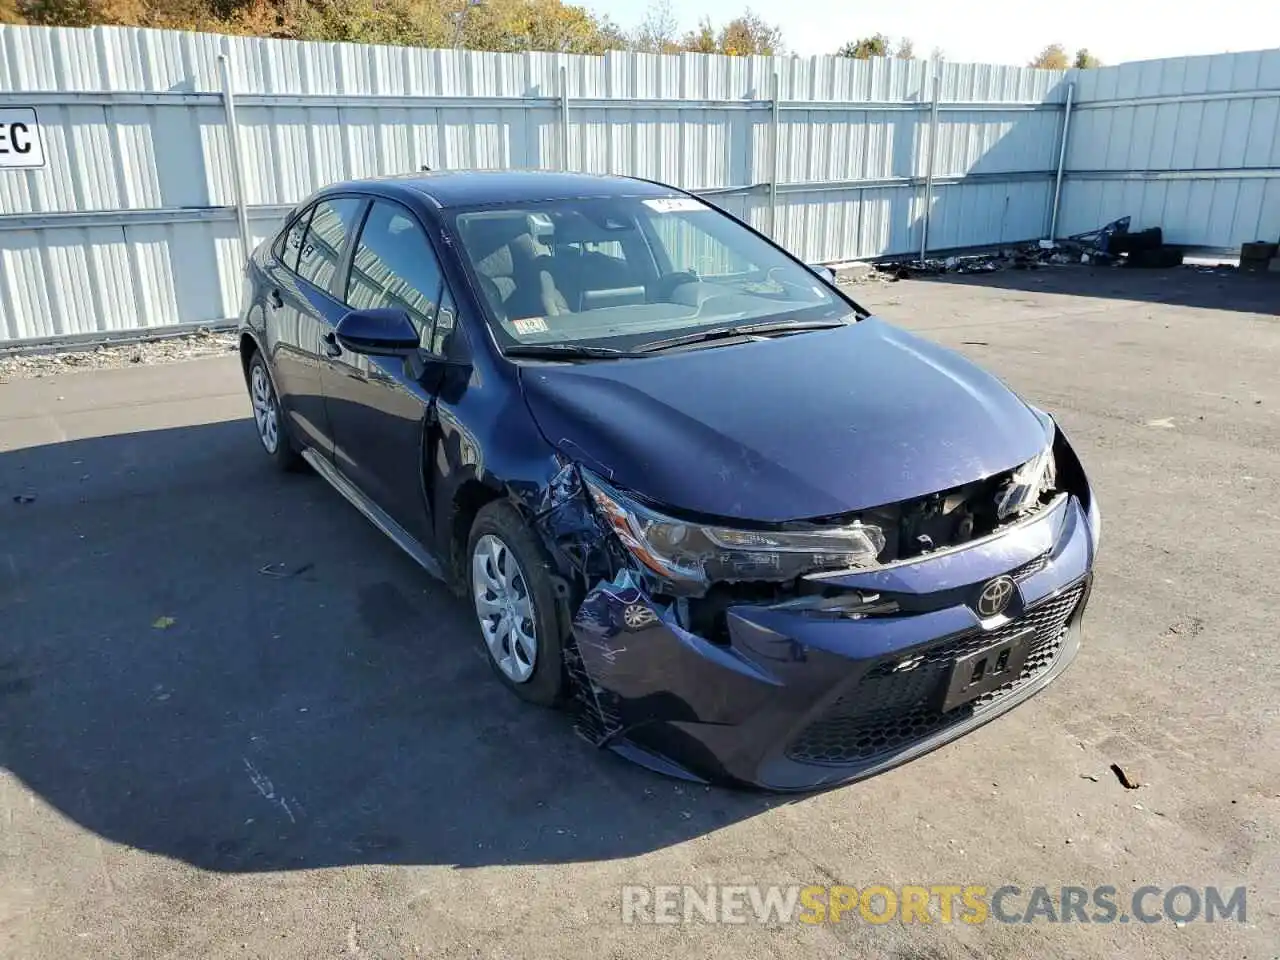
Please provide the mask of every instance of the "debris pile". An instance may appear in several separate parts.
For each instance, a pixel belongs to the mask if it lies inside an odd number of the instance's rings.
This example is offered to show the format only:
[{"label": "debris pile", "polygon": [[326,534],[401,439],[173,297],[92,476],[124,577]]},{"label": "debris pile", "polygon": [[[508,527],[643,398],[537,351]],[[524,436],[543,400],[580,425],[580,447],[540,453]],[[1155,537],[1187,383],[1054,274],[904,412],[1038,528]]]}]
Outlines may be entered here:
[{"label": "debris pile", "polygon": [[1280,244],[1268,242],[1259,241],[1242,243],[1240,257],[1240,270],[1247,272],[1268,272],[1280,273]]},{"label": "debris pile", "polygon": [[76,349],[43,352],[7,353],[0,351],[0,379],[36,378],[86,369],[100,369],[170,362],[219,355],[237,350],[238,340],[234,331],[216,332],[202,328],[193,334],[139,342],[104,344]]},{"label": "debris pile", "polygon": [[1045,240],[979,253],[934,259],[906,261],[884,261],[873,264],[876,270],[894,279],[908,279],[912,277],[953,273],[965,274],[994,272],[1008,269],[1031,270],[1050,265],[1086,264],[1138,267],[1168,267],[1180,265],[1184,257],[1184,248],[1164,244],[1162,228],[1158,227],[1130,232],[1130,217],[1124,217],[1098,229],[1056,241]]}]

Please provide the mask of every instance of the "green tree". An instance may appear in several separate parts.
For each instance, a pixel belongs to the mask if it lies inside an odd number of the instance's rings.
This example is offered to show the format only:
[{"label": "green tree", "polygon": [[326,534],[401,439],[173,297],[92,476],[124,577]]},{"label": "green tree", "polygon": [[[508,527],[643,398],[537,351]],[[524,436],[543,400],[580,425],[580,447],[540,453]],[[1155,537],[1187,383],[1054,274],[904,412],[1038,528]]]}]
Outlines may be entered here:
[{"label": "green tree", "polygon": [[620,31],[607,19],[595,17],[584,8],[557,0],[506,0],[477,5],[466,11],[462,45],[474,49],[514,52],[529,50],[587,54],[599,54],[606,50],[623,48],[626,42]]},{"label": "green tree", "polygon": [[718,49],[716,32],[709,17],[703,17],[696,29],[686,32],[679,45],[680,49],[685,51],[710,54],[719,52]]},{"label": "green tree", "polygon": [[848,42],[838,50],[837,55],[857,59],[868,59],[888,56],[890,49],[890,38],[883,33],[877,33],[872,36]]},{"label": "green tree", "polygon": [[1029,67],[1056,70],[1065,70],[1069,65],[1069,59],[1061,43],[1054,43],[1047,46],[1029,63]]},{"label": "green tree", "polygon": [[15,7],[16,15],[32,23],[59,26],[87,26],[109,24],[201,30],[315,40],[481,49],[503,51],[538,50],[572,53],[598,53],[627,46],[625,36],[607,17],[597,17],[578,5],[560,0],[310,0],[18,0],[0,0]]},{"label": "green tree", "polygon": [[735,55],[772,54],[782,52],[782,31],[749,10],[718,28],[708,18],[678,41],[670,0],[658,0],[635,32],[628,36],[612,21],[568,0],[0,0],[0,21],[76,27],[110,24],[195,30],[323,41],[336,41],[514,52],[530,50],[597,55],[611,49],[633,49],[667,53],[684,50]]},{"label": "green tree", "polygon": [[748,8],[739,16],[730,21],[721,29],[718,40],[719,52],[732,56],[773,55],[783,52],[782,32],[780,27],[768,23]]},{"label": "green tree", "polygon": [[774,55],[782,53],[784,49],[781,28],[765,21],[749,8],[740,15],[717,29],[708,16],[701,20],[697,29],[687,32],[679,43],[679,49],[687,52],[716,53],[733,56]]},{"label": "green tree", "polygon": [[1075,55],[1073,66],[1077,69],[1093,69],[1103,66],[1102,61],[1090,53],[1087,48],[1080,48]]},{"label": "green tree", "polygon": [[656,0],[648,8],[640,23],[629,37],[629,48],[638,52],[653,53],[669,53],[678,52],[680,48],[677,38],[678,22],[672,10],[670,0]]},{"label": "green tree", "polygon": [[101,4],[93,0],[24,0],[18,0],[16,8],[20,15],[29,22],[43,25],[63,27],[85,27],[104,22],[102,18]]}]

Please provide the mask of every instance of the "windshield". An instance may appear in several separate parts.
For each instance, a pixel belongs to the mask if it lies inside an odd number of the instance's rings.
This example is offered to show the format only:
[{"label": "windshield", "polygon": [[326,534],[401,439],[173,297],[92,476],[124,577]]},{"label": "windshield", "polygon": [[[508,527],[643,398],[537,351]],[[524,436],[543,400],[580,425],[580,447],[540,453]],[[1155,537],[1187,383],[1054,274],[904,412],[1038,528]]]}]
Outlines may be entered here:
[{"label": "windshield", "polygon": [[854,308],[800,264],[713,207],[689,196],[658,198],[598,198],[559,200],[461,212],[453,220],[468,264],[482,292],[490,322],[502,346],[559,344],[630,349],[700,330],[742,325],[837,320],[849,317]]}]

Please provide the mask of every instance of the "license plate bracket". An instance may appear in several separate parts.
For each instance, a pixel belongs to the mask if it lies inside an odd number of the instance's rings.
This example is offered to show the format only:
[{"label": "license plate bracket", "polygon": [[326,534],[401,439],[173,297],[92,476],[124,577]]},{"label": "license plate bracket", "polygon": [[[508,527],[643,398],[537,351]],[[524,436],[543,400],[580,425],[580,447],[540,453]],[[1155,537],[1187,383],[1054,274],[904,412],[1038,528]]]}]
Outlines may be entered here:
[{"label": "license plate bracket", "polygon": [[984,694],[996,689],[1019,676],[1030,651],[1035,633],[1034,627],[1029,627],[990,645],[957,658],[954,662],[941,709],[945,713],[964,705]]}]

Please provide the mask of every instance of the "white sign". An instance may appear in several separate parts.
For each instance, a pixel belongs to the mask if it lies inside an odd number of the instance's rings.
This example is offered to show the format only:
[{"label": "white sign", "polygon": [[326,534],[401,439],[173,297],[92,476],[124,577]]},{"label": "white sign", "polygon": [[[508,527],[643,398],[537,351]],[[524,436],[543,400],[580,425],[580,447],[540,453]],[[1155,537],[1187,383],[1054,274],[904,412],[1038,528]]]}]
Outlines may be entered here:
[{"label": "white sign", "polygon": [[36,168],[45,166],[43,143],[35,109],[31,108],[0,108],[0,168]]},{"label": "white sign", "polygon": [[691,197],[675,197],[673,198],[660,198],[643,200],[644,205],[657,212],[662,213],[693,212],[707,209],[701,201]]}]

